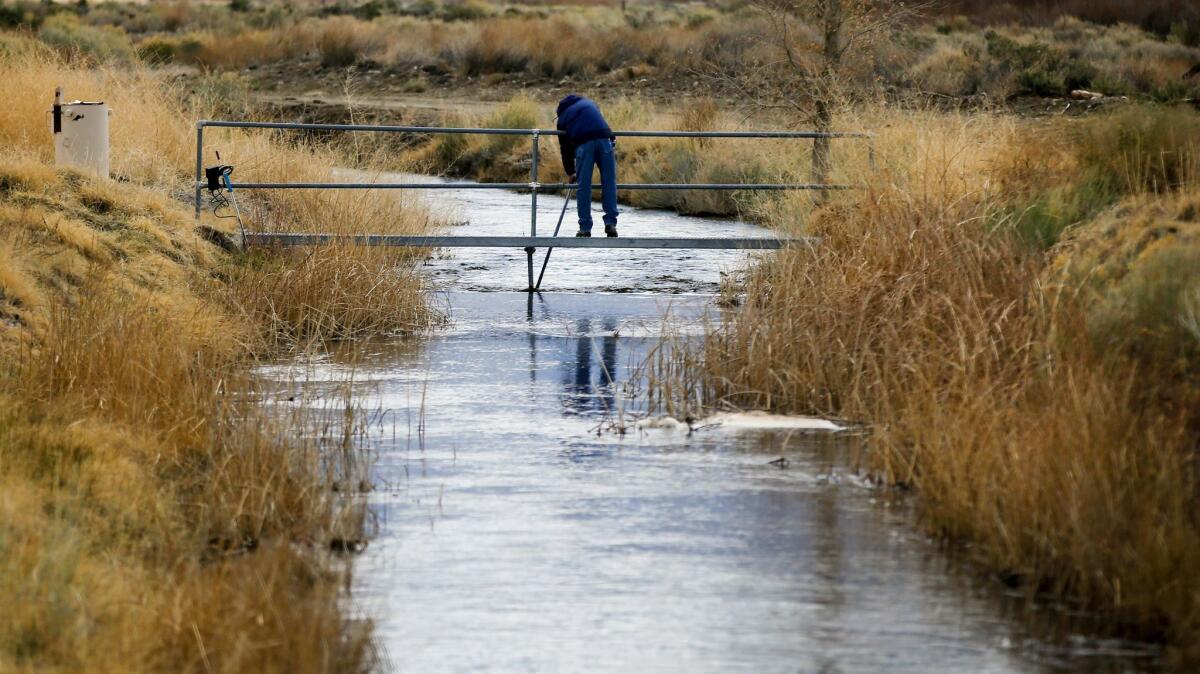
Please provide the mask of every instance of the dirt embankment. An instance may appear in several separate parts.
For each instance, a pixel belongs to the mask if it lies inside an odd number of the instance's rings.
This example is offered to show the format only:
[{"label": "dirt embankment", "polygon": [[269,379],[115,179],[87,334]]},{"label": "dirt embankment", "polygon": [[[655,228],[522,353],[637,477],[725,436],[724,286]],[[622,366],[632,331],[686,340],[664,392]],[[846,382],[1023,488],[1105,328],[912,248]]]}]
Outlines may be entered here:
[{"label": "dirt embankment", "polygon": [[[437,125],[456,118],[488,116],[513,99],[528,99],[552,109],[555,102],[570,93],[581,93],[605,102],[634,99],[654,108],[658,115],[674,119],[679,110],[698,102],[712,102],[723,109],[734,111],[750,126],[803,126],[807,123],[799,113],[785,114],[776,109],[758,108],[718,84],[693,76],[650,74],[644,77],[636,68],[625,68],[596,77],[551,78],[531,73],[500,73],[470,76],[430,66],[416,71],[367,62],[344,68],[323,67],[317,59],[303,59],[245,68],[237,74],[247,83],[245,93],[264,116],[313,123],[360,123]],[[869,96],[858,94],[859,103],[938,109],[948,111],[983,111],[1009,113],[1024,117],[1081,116],[1118,108],[1130,103],[1130,97],[1083,91],[1071,96],[1020,95],[1001,100],[985,95],[955,96],[888,86]],[[184,83],[194,83],[200,72],[192,68],[180,67],[173,69]]]}]

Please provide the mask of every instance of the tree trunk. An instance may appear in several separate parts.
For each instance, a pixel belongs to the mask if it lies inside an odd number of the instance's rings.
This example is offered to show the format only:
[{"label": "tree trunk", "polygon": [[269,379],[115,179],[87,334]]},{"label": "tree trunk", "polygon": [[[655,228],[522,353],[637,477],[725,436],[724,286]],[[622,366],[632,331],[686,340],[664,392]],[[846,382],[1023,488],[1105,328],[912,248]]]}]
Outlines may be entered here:
[{"label": "tree trunk", "polygon": [[[842,30],[845,19],[842,0],[824,0],[823,25],[824,30],[823,51],[823,66],[816,93],[813,119],[816,132],[829,133],[833,127],[833,98],[842,49]],[[825,136],[814,139],[812,161],[812,182],[816,184],[827,184],[831,168],[831,140]],[[825,201],[829,195],[825,189],[818,192],[820,201]]]},{"label": "tree trunk", "polygon": [[[826,137],[814,138],[812,156],[812,175],[811,180],[814,184],[821,185],[827,184],[831,165],[831,156],[830,139]],[[828,133],[832,128],[832,111],[829,104],[823,96],[819,96],[815,104],[814,121],[815,131],[822,133]],[[828,191],[823,189],[818,192],[820,202],[828,197]]]}]

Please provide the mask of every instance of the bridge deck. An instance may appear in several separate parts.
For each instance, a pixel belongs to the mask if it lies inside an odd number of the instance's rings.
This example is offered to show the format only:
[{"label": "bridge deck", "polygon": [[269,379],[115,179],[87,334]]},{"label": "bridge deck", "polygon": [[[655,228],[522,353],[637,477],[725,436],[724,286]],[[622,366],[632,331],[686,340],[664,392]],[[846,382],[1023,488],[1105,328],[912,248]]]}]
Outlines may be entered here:
[{"label": "bridge deck", "polygon": [[730,237],[668,238],[634,237],[607,238],[602,235],[591,238],[562,237],[496,236],[427,236],[307,234],[285,233],[247,233],[246,245],[273,246],[298,246],[327,244],[337,242],[374,246],[434,247],[597,248],[683,249],[744,249],[753,250],[778,249],[786,246],[815,244],[817,240],[809,238]]}]

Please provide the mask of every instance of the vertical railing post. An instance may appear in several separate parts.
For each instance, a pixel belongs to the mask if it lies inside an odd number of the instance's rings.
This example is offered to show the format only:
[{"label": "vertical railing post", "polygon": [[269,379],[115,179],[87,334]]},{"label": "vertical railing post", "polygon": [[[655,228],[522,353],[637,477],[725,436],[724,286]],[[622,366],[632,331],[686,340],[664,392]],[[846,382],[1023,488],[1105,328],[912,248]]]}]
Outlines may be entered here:
[{"label": "vertical railing post", "polygon": [[[532,138],[531,186],[531,204],[530,237],[537,237],[537,202],[539,183],[539,160],[540,150],[539,145],[540,129],[532,129]],[[534,289],[533,255],[536,249],[531,246],[524,249],[527,255],[527,270],[528,282],[527,291],[532,293]]]},{"label": "vertical railing post", "polygon": [[196,136],[195,180],[194,191],[194,216],[197,223],[200,221],[202,205],[202,191],[201,184],[203,169],[203,138],[204,120],[197,121]]}]

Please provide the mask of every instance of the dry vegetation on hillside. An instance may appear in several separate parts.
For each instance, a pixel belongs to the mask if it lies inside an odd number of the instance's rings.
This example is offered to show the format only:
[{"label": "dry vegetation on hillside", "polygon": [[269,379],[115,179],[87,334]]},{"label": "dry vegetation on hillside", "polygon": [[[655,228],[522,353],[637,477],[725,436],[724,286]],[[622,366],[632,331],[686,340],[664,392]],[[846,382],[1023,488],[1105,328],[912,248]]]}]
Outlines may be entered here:
[{"label": "dry vegetation on hillside", "polygon": [[[246,372],[257,356],[330,338],[418,330],[432,319],[412,259],[371,250],[328,248],[308,254],[243,256],[230,253],[195,226],[186,201],[196,116],[161,78],[143,68],[95,68],[67,61],[33,40],[6,37],[0,57],[0,93],[8,103],[0,116],[0,308],[0,606],[0,671],[365,672],[375,664],[368,623],[349,619],[342,594],[344,581],[329,550],[363,538],[361,512],[334,489],[355,450],[352,433],[303,410],[311,403],[339,412],[330,417],[353,426],[356,412],[348,399],[309,401],[297,408],[276,405]],[[45,109],[56,84],[83,98],[103,98],[112,105],[113,181],[53,167]],[[380,195],[350,200],[298,194],[254,199],[253,210],[271,222],[350,232],[362,227],[418,232],[432,224],[422,208]],[[331,153],[276,135],[231,135],[219,141],[227,156],[254,158],[263,174],[326,178]]]},{"label": "dry vegetation on hillside", "polygon": [[[47,16],[45,5],[6,3],[0,22],[33,30],[47,43],[109,61],[173,62],[217,69],[238,69],[282,63],[304,64],[304,71],[376,70],[386,73],[379,85],[396,92],[420,91],[473,77],[515,78],[526,83],[567,78],[578,83],[685,92],[700,86],[709,94],[741,96],[726,85],[736,79],[741,86],[772,77],[780,67],[771,20],[751,3],[637,3],[624,12],[614,5],[595,4],[568,6],[430,2],[375,2],[317,6],[259,3],[240,13],[223,6],[162,2],[139,6],[104,4],[79,13],[64,7]],[[1182,78],[1200,59],[1200,16],[1173,0],[1137,4],[1082,1],[1074,2],[951,3],[931,6],[918,21],[896,26],[893,33],[851,53],[845,75],[851,92],[862,97],[927,95],[1001,102],[1014,95],[1063,96],[1076,88],[1170,100],[1199,97],[1200,80]],[[756,86],[763,97],[774,90],[769,86]]]},{"label": "dry vegetation on hillside", "polygon": [[365,671],[373,661],[367,626],[351,624],[340,606],[340,584],[326,556],[329,540],[362,538],[359,522],[341,517],[330,484],[338,475],[325,469],[329,451],[317,441],[299,441],[295,426],[309,420],[261,407],[234,393],[254,388],[244,371],[247,345],[258,338],[254,327],[209,296],[226,253],[197,235],[185,210],[147,189],[112,184],[35,161],[6,159],[0,166],[0,247],[0,314],[4,323],[0,379],[0,602],[7,608],[0,626],[0,668],[24,671]]}]

